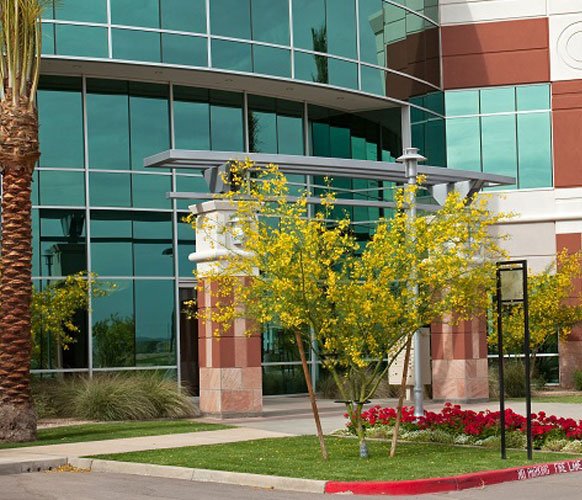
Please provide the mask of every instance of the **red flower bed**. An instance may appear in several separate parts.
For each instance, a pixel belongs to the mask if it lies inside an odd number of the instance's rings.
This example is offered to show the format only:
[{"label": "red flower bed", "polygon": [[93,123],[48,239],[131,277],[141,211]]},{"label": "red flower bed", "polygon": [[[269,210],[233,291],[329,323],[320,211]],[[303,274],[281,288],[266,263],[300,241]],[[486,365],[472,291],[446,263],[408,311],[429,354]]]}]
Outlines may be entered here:
[{"label": "red flower bed", "polygon": [[[414,418],[413,407],[403,407],[401,425],[404,430],[442,430],[455,435],[464,434],[478,439],[482,439],[499,434],[500,418],[500,412],[487,410],[478,412],[462,409],[460,405],[446,403],[440,412],[425,411],[424,417]],[[536,446],[540,446],[550,434],[552,438],[574,440],[582,439],[582,421],[577,421],[571,418],[549,416],[544,412],[532,413],[532,433]],[[383,425],[393,425],[396,418],[396,409],[375,406],[361,414],[367,428]],[[507,431],[526,432],[526,418],[507,408],[505,412],[505,426]],[[348,422],[348,429],[352,425]]]}]

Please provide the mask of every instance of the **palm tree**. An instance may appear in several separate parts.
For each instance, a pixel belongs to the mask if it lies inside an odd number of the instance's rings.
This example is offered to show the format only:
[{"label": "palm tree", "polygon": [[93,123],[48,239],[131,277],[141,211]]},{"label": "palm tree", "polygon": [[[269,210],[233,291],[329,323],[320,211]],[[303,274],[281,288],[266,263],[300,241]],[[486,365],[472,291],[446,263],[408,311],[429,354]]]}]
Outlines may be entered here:
[{"label": "palm tree", "polygon": [[31,186],[33,170],[39,157],[38,122],[35,98],[39,78],[41,47],[41,30],[40,17],[47,0],[0,0],[0,74],[3,83],[0,87],[0,171],[2,175],[2,220],[0,278],[0,441],[23,441],[36,439],[36,416],[32,402],[30,387],[31,331],[31,314],[30,307],[32,294],[31,271],[32,254],[31,235]]}]

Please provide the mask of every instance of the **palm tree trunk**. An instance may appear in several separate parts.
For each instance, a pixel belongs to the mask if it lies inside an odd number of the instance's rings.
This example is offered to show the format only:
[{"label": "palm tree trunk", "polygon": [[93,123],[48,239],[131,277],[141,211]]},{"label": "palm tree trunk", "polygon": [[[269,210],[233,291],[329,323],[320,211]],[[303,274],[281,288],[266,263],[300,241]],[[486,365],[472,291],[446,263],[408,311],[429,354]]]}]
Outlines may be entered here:
[{"label": "palm tree trunk", "polygon": [[32,403],[30,383],[31,339],[31,316],[30,307],[32,296],[31,267],[32,259],[31,202],[31,190],[32,174],[38,155],[38,133],[36,113],[20,103],[14,107],[4,102],[1,109],[0,146],[0,165],[3,175],[1,260],[0,277],[0,441],[27,441],[36,439],[36,415]]}]

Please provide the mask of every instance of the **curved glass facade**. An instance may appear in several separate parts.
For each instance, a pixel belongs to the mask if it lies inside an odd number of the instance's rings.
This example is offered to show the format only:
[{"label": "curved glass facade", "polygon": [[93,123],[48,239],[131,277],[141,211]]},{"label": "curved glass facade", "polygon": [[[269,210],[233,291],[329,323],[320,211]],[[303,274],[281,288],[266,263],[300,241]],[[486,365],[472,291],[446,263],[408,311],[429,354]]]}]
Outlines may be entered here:
[{"label": "curved glass facade", "polygon": [[404,100],[433,91],[440,87],[440,67],[438,13],[438,0],[93,0],[89,3],[79,0],[58,1],[45,13],[44,27],[44,55],[125,61],[207,68],[258,74],[328,85]]}]

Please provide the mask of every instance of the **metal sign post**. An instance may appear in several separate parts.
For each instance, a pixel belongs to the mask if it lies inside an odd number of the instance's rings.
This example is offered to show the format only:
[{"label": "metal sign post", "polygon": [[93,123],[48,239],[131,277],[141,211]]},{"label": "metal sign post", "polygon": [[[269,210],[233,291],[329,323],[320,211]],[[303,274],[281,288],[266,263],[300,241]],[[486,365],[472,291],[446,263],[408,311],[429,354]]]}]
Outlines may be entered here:
[{"label": "metal sign post", "polygon": [[532,427],[531,420],[531,391],[530,368],[530,346],[529,315],[527,283],[527,260],[503,262],[497,263],[496,282],[498,350],[499,368],[500,427],[501,437],[501,458],[506,459],[505,405],[504,382],[503,323],[503,314],[504,306],[509,307],[521,304],[523,308],[524,318],[524,340],[525,372],[526,408],[527,457],[531,461],[533,453]]}]

